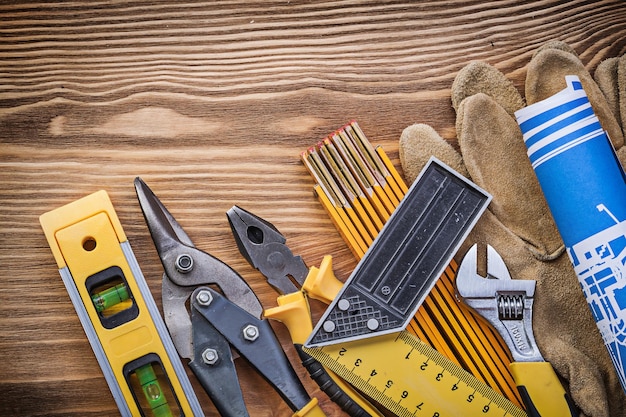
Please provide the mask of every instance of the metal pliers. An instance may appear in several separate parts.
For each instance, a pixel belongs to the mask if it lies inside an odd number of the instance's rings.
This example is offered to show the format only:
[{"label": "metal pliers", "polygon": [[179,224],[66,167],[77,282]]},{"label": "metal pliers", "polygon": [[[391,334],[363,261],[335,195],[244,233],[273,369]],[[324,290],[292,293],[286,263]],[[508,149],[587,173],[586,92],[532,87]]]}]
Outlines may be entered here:
[{"label": "metal pliers", "polygon": [[487,246],[487,278],[480,276],[477,272],[477,245],[473,245],[466,254],[458,269],[456,283],[458,294],[467,305],[475,310],[498,331],[508,346],[514,361],[510,365],[510,369],[528,413],[532,417],[554,417],[577,416],[578,412],[571,399],[562,386],[550,363],[544,361],[535,341],[532,326],[532,307],[536,284],[534,280],[513,280],[503,260],[493,247]]},{"label": "metal pliers", "polygon": [[[257,370],[281,396],[297,416],[324,416],[315,399],[310,398],[290,364],[268,321],[260,318],[263,311],[261,303],[246,282],[231,268],[211,255],[196,248],[190,238],[161,202],[140,178],[135,178],[135,188],[144,216],[165,271],[162,282],[163,309],[165,321],[179,355],[190,360],[189,365],[221,414],[225,416],[248,416],[231,351],[231,346]],[[212,284],[220,288],[221,293],[208,286]],[[186,305],[189,301],[189,312]]]},{"label": "metal pliers", "polygon": [[286,244],[286,239],[273,224],[235,205],[226,213],[235,239],[241,253],[253,267],[257,268],[266,278],[269,284],[280,294],[277,299],[278,306],[265,310],[265,317],[275,319],[284,323],[288,329],[295,347],[306,369],[323,391],[348,414],[353,417],[366,416],[383,416],[380,412],[361,396],[349,385],[301,349],[313,329],[307,296],[328,304],[333,300],[343,285],[335,276],[332,269],[332,257],[328,255],[323,258],[320,268],[313,267],[308,268],[302,258],[293,254]]}]

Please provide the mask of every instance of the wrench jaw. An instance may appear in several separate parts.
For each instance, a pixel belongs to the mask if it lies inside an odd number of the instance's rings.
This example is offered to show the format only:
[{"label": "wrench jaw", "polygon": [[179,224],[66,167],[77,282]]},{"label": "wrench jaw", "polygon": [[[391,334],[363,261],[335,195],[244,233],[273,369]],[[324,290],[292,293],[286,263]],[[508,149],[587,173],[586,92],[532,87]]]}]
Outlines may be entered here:
[{"label": "wrench jaw", "polygon": [[498,331],[511,351],[514,361],[521,362],[533,362],[544,361],[536,344],[532,329],[532,307],[535,288],[535,280],[512,280],[504,261],[494,248],[488,245],[487,250],[487,278],[480,276],[477,272],[477,245],[473,245],[465,256],[458,269],[456,281],[457,291],[463,302],[475,311]]}]

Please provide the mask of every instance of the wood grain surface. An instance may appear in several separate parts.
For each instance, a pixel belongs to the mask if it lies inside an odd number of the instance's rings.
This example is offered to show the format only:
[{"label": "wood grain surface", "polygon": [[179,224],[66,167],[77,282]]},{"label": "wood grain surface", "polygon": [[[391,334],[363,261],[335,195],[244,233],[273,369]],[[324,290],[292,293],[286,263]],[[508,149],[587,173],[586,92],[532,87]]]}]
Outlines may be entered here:
[{"label": "wood grain surface", "polygon": [[[200,2],[137,1],[3,2],[0,6],[0,266],[0,416],[115,416],[117,409],[65,290],[37,216],[100,189],[107,189],[159,307],[162,269],[137,202],[132,181],[140,175],[155,191],[200,248],[227,262],[249,282],[267,308],[275,305],[275,293],[238,253],[224,213],[235,203],[273,222],[287,236],[290,247],[311,266],[318,266],[324,254],[333,254],[337,276],[346,279],[356,262],[312,192],[313,181],[299,160],[299,153],[354,118],[374,144],[381,144],[398,167],[398,138],[405,127],[416,122],[431,124],[446,139],[455,143],[454,114],[450,101],[450,86],[458,70],[472,60],[484,60],[502,70],[522,92],[526,67],[534,49],[555,38],[569,43],[592,72],[602,59],[626,53],[626,7],[622,1],[426,1],[422,2],[370,1],[309,2],[284,0],[260,2],[232,1]],[[287,416],[291,413],[269,386],[242,361],[237,361],[246,399],[253,416]],[[342,415],[297,365],[303,382],[329,415]],[[293,363],[298,364],[283,325],[273,324]],[[194,385],[208,417],[218,414],[194,379]],[[314,317],[321,315],[323,306],[313,303]]]}]

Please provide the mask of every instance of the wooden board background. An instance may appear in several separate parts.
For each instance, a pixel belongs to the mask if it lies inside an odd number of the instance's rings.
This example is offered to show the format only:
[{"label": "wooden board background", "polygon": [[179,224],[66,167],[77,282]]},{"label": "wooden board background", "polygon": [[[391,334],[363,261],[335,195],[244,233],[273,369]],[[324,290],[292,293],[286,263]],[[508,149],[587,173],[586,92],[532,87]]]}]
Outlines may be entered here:
[{"label": "wooden board background", "polygon": [[[230,264],[249,282],[267,308],[275,305],[275,294],[237,252],[224,212],[236,203],[273,222],[287,237],[291,248],[311,266],[318,265],[323,255],[332,253],[337,275],[344,280],[357,264],[311,191],[314,183],[299,160],[299,153],[351,119],[356,119],[373,143],[382,145],[398,167],[398,138],[405,127],[416,122],[432,124],[446,140],[456,141],[449,89],[456,72],[471,60],[485,60],[500,69],[522,90],[526,66],[535,48],[552,39],[567,41],[592,71],[602,59],[626,52],[626,8],[622,1],[551,2],[547,1],[345,1],[331,2],[275,1],[257,2],[232,0],[215,2],[115,1],[27,3],[4,1],[0,6],[0,266],[0,414],[4,416],[112,416],[118,412],[67,295],[38,222],[39,215],[99,189],[107,189],[159,306],[161,268],[131,185],[135,176],[143,177],[191,235],[197,246]],[[241,380],[253,416],[283,416],[291,414],[269,387],[243,363],[240,367]],[[298,368],[309,391],[317,395],[329,416],[341,414]],[[297,363],[282,324],[274,326],[291,358]],[[201,395],[206,415],[217,415],[208,399]],[[324,308],[314,303],[313,312],[318,318]]]}]

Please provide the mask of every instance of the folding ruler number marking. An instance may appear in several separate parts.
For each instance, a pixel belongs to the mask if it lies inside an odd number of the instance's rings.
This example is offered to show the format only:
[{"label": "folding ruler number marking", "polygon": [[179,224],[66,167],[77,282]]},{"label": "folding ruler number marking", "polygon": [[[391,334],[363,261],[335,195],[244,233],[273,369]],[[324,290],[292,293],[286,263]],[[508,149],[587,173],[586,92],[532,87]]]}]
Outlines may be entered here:
[{"label": "folding ruler number marking", "polygon": [[399,333],[379,336],[365,340],[359,340],[329,345],[318,348],[305,348],[306,352],[370,397],[397,415],[402,416],[454,417],[459,416],[507,416],[524,417],[525,413],[508,400],[408,332],[403,331]]}]

